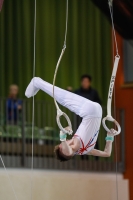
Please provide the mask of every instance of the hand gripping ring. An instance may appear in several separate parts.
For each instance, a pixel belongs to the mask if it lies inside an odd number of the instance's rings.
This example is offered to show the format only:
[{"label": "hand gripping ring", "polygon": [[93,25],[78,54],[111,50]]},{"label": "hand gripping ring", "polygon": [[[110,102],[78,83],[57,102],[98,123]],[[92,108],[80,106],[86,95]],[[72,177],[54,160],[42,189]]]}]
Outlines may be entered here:
[{"label": "hand gripping ring", "polygon": [[111,116],[105,116],[107,117],[103,118],[102,123],[104,128],[107,132],[111,133],[111,129],[110,131],[109,129],[106,125],[105,121],[107,120],[113,122],[114,122],[117,127],[118,130],[116,131],[115,129],[115,134],[113,135],[117,135],[120,134],[121,130],[121,128],[118,122]]},{"label": "hand gripping ring", "polygon": [[[57,116],[56,117],[57,123],[61,131],[66,134],[72,135],[73,131],[72,132],[72,127],[71,122],[68,116],[66,115],[68,114],[66,114],[60,110],[61,111],[57,110]],[[70,128],[70,130],[66,130],[66,129],[62,127],[60,120],[61,115],[62,116],[64,116],[67,121],[68,124]]]}]

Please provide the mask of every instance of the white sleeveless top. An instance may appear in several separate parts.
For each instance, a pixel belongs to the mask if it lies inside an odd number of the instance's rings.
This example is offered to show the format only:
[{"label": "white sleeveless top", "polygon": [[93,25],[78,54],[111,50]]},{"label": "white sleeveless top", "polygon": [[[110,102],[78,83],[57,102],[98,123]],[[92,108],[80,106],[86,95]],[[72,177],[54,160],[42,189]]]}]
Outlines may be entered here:
[{"label": "white sleeveless top", "polygon": [[98,136],[101,123],[101,118],[90,118],[86,119],[84,117],[79,127],[74,136],[75,137],[79,138],[80,142],[80,149],[74,154],[78,155],[82,155],[86,154],[93,149],[94,149],[97,139]]}]

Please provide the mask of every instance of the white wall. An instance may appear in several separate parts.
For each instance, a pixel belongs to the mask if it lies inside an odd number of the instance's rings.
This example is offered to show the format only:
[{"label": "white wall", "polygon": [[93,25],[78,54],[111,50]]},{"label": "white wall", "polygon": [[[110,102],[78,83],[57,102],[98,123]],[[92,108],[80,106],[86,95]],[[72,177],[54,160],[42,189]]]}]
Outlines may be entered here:
[{"label": "white wall", "polygon": [[[33,200],[70,200],[68,199],[75,200],[116,200],[116,178],[115,174],[107,174],[85,173],[75,172],[45,171],[47,170],[39,171],[34,170],[32,178],[33,188],[32,190],[33,194]],[[31,200],[31,184],[30,186],[31,170],[8,170],[11,179],[18,197],[18,200]],[[0,200],[15,200],[14,196],[7,178],[5,173],[2,169],[0,172]],[[129,200],[128,193],[128,181],[123,179],[122,175],[118,174],[118,180],[119,200]]]}]

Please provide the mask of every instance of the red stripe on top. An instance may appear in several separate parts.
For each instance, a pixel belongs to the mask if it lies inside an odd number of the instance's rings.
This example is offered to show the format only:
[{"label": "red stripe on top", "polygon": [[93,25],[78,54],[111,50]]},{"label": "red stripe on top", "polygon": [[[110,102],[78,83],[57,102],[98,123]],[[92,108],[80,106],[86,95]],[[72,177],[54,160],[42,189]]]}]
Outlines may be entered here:
[{"label": "red stripe on top", "polygon": [[74,137],[79,137],[82,144],[82,147],[75,153],[81,155],[86,151],[87,151],[88,148],[96,144],[96,142],[92,144],[89,145],[90,142],[92,138],[90,139],[86,146],[84,145],[83,141],[78,135],[74,135]]}]

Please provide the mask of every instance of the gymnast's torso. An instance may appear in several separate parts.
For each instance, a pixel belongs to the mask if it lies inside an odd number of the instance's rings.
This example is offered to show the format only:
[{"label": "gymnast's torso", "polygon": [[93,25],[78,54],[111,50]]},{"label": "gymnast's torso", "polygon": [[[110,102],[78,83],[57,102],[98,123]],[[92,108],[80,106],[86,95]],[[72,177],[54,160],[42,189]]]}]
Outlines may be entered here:
[{"label": "gymnast's torso", "polygon": [[90,118],[88,119],[83,119],[83,120],[78,129],[76,133],[73,138],[75,138],[75,137],[79,139],[80,143],[80,148],[76,153],[76,155],[81,155],[88,154],[88,152],[92,150],[95,146],[98,136],[101,123],[101,118]]}]

